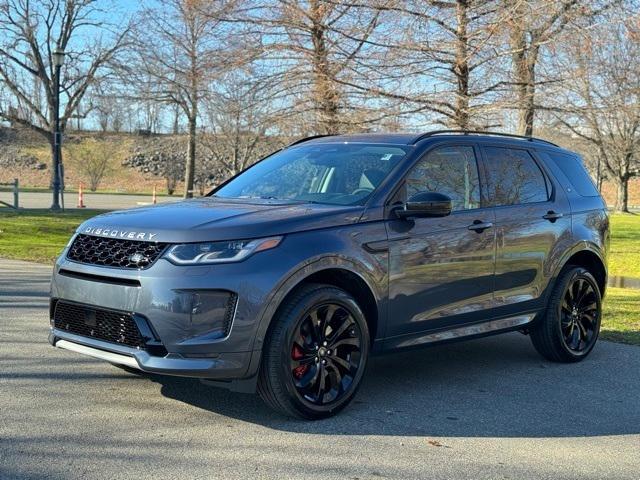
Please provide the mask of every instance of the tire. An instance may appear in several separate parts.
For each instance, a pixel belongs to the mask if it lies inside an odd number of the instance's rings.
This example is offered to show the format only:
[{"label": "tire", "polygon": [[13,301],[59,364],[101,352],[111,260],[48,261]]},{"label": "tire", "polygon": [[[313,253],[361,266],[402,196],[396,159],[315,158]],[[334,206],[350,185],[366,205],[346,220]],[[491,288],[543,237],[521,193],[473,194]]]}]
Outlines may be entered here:
[{"label": "tire", "polygon": [[602,308],[601,294],[597,282],[589,271],[582,267],[568,266],[560,274],[552,291],[546,310],[531,329],[530,334],[533,345],[542,356],[551,361],[566,363],[577,362],[586,358],[593,349],[597,341],[601,324]]},{"label": "tire", "polygon": [[369,355],[370,337],[366,319],[355,299],[345,291],[334,286],[318,284],[310,284],[302,287],[292,294],[280,307],[270,327],[264,347],[257,388],[262,399],[272,408],[288,416],[311,420],[322,419],[336,414],[348,405],[355,395],[363,377]]}]

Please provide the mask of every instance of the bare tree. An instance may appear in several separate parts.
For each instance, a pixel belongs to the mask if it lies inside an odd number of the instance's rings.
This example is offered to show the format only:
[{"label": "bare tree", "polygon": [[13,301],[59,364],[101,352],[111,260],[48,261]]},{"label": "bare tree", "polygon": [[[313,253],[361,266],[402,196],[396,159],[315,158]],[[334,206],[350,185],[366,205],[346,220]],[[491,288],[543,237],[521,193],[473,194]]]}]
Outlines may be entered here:
[{"label": "bare tree", "polygon": [[236,2],[224,0],[213,2],[205,0],[169,0],[155,7],[143,9],[138,36],[139,40],[133,53],[135,68],[126,71],[127,77],[136,84],[138,94],[153,101],[177,105],[187,119],[188,140],[187,159],[185,169],[185,199],[193,196],[196,159],[196,146],[197,124],[202,100],[207,94],[210,81],[237,63],[239,48],[232,43],[238,38],[227,32],[225,18],[233,9]]},{"label": "bare tree", "polygon": [[241,20],[258,27],[263,40],[263,55],[261,62],[268,66],[264,80],[269,81],[278,80],[282,90],[276,94],[280,101],[289,105],[292,130],[300,129],[306,133],[329,134],[352,129],[368,114],[366,104],[370,101],[365,94],[352,88],[346,88],[351,72],[366,54],[367,39],[379,25],[377,11],[356,8],[342,1],[336,3],[326,0],[271,0],[249,10]]},{"label": "bare tree", "polygon": [[554,41],[568,29],[580,30],[594,21],[616,1],[602,1],[582,2],[578,0],[560,0],[553,2],[545,0],[506,0],[504,4],[508,7],[507,25],[511,50],[513,72],[511,81],[515,87],[515,105],[518,112],[518,133],[529,136],[533,134],[535,113],[537,108],[536,101],[536,89],[541,82],[555,82],[556,78],[539,79],[537,75],[538,66],[541,56],[542,49]]},{"label": "bare tree", "polygon": [[96,114],[98,119],[98,124],[102,132],[107,132],[110,126],[112,110],[111,110],[110,106],[106,105],[98,105],[95,109]]},{"label": "bare tree", "polygon": [[[93,0],[51,0],[44,3],[24,0],[0,0],[0,80],[8,94],[0,104],[0,117],[13,123],[25,126],[42,134],[54,149],[54,113],[56,98],[56,70],[53,64],[53,52],[57,49],[65,50],[67,58],[59,79],[62,92],[60,127],[63,132],[76,111],[89,88],[105,74],[109,65],[125,44],[129,28],[126,21],[116,28],[106,22],[104,13]],[[83,33],[92,30],[92,39],[88,40]]]},{"label": "bare tree", "polygon": [[118,146],[112,142],[102,140],[88,139],[79,143],[71,144],[66,147],[67,152],[73,166],[88,182],[90,190],[95,192],[106,175],[110,174],[111,168],[111,163],[118,153]]},{"label": "bare tree", "polygon": [[592,145],[608,178],[616,185],[617,191],[615,210],[628,212],[628,184],[630,179],[640,175],[640,26],[635,19],[631,18],[621,23],[615,21],[577,36],[567,43],[563,51],[556,52],[556,69],[565,72],[565,82],[553,95],[557,100],[554,110],[554,115],[559,124],[576,137]]},{"label": "bare tree", "polygon": [[[283,115],[273,103],[273,99],[278,89],[277,84],[239,72],[230,72],[216,82],[215,93],[205,104],[204,113],[208,133],[199,137],[204,159],[199,180],[200,186],[206,183],[216,183],[243,170],[263,156],[283,146],[286,141],[277,135],[277,127]],[[266,135],[269,130],[272,135]]]},{"label": "bare tree", "polygon": [[499,26],[503,20],[504,10],[498,0],[375,0],[370,2],[352,1],[348,3],[359,8],[378,10],[386,14],[384,21],[385,28],[378,29],[367,41],[374,50],[354,73],[351,85],[366,93],[388,101],[390,105],[385,113],[404,116],[427,115],[427,123],[462,129],[485,127],[496,123],[495,114],[498,109],[498,94],[508,84],[500,64],[500,56],[495,45],[499,40]]},{"label": "bare tree", "polygon": [[108,84],[91,90],[87,95],[90,106],[90,114],[92,118],[103,133],[111,131],[117,133],[123,130],[125,117],[125,112],[128,107],[127,100],[123,99],[118,96],[118,91],[111,89],[111,83]]}]

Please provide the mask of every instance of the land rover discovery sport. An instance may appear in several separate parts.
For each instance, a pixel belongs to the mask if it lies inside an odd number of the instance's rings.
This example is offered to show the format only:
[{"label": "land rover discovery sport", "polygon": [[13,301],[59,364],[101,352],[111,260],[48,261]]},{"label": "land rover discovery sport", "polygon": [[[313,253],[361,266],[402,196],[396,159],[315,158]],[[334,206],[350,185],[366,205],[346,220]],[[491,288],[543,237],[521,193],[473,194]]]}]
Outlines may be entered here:
[{"label": "land rover discovery sport", "polygon": [[286,414],[315,420],[338,412],[354,398],[371,354],[518,330],[528,334],[539,353],[553,362],[577,362],[591,352],[599,335],[609,235],[607,209],[578,156],[543,140],[490,133],[443,131],[423,134],[376,134],[323,136],[304,139],[266,158],[217,187],[207,197],[103,214],[82,223],[57,261],[52,278],[50,312],[50,344],[145,372],[195,377],[236,390],[258,391],[266,403]]}]

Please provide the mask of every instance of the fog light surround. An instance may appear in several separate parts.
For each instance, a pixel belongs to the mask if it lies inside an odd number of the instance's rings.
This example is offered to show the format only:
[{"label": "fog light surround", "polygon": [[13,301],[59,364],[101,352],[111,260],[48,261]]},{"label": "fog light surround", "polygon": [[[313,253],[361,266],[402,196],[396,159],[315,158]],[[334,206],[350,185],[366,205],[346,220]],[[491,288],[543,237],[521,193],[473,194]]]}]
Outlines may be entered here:
[{"label": "fog light surround", "polygon": [[190,325],[186,330],[189,338],[205,336],[210,339],[226,338],[230,334],[237,307],[237,294],[226,290],[180,290],[176,292],[181,296],[181,303],[185,313],[189,314]]}]

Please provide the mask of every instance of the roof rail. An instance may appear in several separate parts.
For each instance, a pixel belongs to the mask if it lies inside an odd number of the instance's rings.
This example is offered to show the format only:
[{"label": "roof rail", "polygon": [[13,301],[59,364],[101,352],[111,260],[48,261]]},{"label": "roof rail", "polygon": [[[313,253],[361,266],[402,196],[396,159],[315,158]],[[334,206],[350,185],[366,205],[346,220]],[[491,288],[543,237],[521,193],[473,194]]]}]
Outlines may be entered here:
[{"label": "roof rail", "polygon": [[337,134],[319,134],[321,135],[316,135],[303,138],[293,142],[285,147],[286,148],[312,140],[319,138],[334,136]]},{"label": "roof rail", "polygon": [[499,136],[511,138],[516,138],[529,141],[537,141],[558,147],[558,145],[549,141],[531,136],[525,136],[499,132],[481,131],[463,130],[437,130],[435,131],[427,132],[416,137],[412,142],[413,145],[424,139],[434,136],[444,134],[452,134],[475,135],[484,135]]}]

